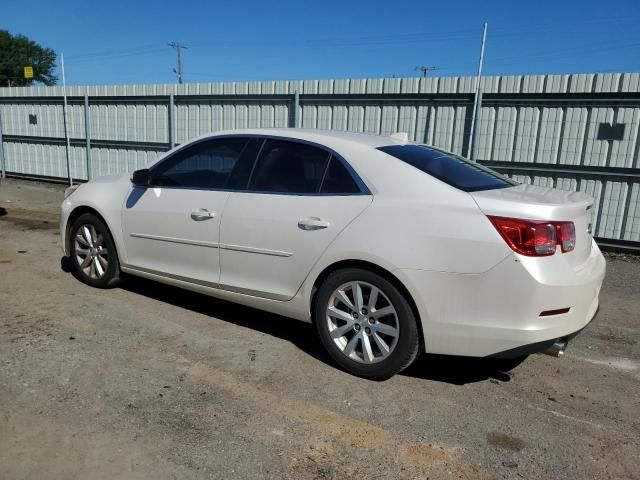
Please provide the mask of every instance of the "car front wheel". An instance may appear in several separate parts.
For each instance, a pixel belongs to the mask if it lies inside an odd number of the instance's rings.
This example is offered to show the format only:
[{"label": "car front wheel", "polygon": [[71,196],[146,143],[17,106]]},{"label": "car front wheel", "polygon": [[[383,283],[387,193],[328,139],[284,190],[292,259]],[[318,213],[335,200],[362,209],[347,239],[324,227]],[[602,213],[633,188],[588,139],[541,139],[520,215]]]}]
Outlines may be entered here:
[{"label": "car front wheel", "polygon": [[370,271],[361,269],[345,269],[332,272],[319,287],[315,303],[314,322],[323,345],[336,363],[346,370],[358,376],[377,379],[386,379],[408,367],[415,359],[419,350],[419,334],[415,316],[406,298],[393,284],[383,277]]},{"label": "car front wheel", "polygon": [[99,288],[109,288],[117,285],[120,277],[120,270],[118,258],[113,240],[107,227],[97,216],[86,213],[79,216],[72,224],[69,234],[71,263],[74,275],[86,284]]}]

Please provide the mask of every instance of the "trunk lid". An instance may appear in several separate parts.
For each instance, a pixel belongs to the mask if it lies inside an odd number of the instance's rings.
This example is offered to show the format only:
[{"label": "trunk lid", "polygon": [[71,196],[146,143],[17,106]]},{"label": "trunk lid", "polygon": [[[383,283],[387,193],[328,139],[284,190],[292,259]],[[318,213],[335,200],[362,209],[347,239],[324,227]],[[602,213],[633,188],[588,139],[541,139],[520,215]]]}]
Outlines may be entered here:
[{"label": "trunk lid", "polygon": [[530,220],[572,221],[575,225],[576,243],[574,250],[563,254],[574,266],[578,266],[588,259],[591,252],[592,240],[593,206],[593,198],[581,192],[573,192],[538,186],[521,184],[516,186],[507,188],[474,192],[470,194],[484,214]]}]

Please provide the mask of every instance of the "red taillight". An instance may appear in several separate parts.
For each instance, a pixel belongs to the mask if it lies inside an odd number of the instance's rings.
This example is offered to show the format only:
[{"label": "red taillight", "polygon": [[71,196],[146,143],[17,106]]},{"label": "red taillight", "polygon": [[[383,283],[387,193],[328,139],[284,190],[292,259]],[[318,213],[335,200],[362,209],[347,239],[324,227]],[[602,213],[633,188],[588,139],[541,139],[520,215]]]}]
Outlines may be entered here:
[{"label": "red taillight", "polygon": [[561,245],[562,252],[567,252],[572,251],[575,247],[576,239],[575,230],[575,226],[573,222],[557,222],[556,226],[557,230],[558,243]]},{"label": "red taillight", "polygon": [[489,219],[507,243],[515,252],[528,256],[549,256],[555,253],[557,244],[561,245],[562,252],[572,251],[575,246],[575,228],[573,222],[539,221],[493,216],[488,216]]}]

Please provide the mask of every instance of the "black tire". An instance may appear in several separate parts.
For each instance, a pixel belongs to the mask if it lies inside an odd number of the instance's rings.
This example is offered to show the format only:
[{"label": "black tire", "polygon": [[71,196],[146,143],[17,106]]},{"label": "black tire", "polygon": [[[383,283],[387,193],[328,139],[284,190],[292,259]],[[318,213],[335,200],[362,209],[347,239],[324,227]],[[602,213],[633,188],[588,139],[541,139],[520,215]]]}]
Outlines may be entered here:
[{"label": "black tire", "polygon": [[[313,315],[313,319],[320,339],[326,350],[333,360],[346,371],[361,377],[380,380],[389,378],[411,365],[420,351],[420,336],[415,315],[409,303],[403,294],[390,282],[380,275],[364,269],[350,268],[332,272],[322,283],[317,292]],[[365,282],[377,288],[384,294],[395,309],[399,331],[395,345],[387,357],[376,361],[378,363],[365,363],[346,356],[330,336],[329,318],[326,312],[333,294],[339,287],[350,282]],[[347,335],[353,335],[349,329]],[[359,344],[362,351],[362,340]],[[364,357],[364,353],[360,353],[360,357]],[[354,352],[357,357],[358,352]]]},{"label": "black tire", "polygon": [[[121,272],[117,253],[113,239],[108,229],[101,219],[90,213],[84,213],[77,218],[70,227],[69,242],[70,262],[72,272],[76,278],[89,285],[98,288],[111,288],[117,286],[120,281]],[[102,237],[101,246],[106,249],[107,253],[102,256],[107,259],[107,265],[102,274],[99,278],[94,278],[81,267],[81,257],[78,252],[76,238],[80,229],[85,226],[93,226],[97,234]]]}]

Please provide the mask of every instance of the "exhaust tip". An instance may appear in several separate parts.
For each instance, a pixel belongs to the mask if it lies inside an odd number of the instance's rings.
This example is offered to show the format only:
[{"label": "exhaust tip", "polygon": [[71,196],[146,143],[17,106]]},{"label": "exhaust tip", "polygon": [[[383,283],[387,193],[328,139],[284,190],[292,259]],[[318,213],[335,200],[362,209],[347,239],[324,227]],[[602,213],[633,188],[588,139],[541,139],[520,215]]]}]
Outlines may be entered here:
[{"label": "exhaust tip", "polygon": [[567,345],[567,341],[559,341],[555,342],[543,352],[544,354],[555,357],[560,357],[563,355]]}]

